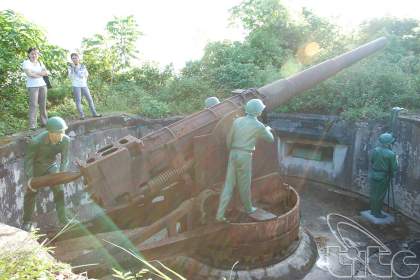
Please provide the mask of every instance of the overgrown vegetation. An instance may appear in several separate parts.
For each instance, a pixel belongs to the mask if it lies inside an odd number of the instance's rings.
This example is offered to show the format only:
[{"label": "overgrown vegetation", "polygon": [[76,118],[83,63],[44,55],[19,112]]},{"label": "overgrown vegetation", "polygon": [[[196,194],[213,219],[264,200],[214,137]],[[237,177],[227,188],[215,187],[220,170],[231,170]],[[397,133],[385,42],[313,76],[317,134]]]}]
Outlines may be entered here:
[{"label": "overgrown vegetation", "polygon": [[[420,109],[420,34],[419,19],[380,18],[363,23],[358,30],[350,34],[343,34],[338,27],[304,8],[299,19],[292,18],[286,8],[277,0],[245,0],[231,10],[232,23],[242,25],[248,33],[242,42],[209,42],[201,59],[187,62],[185,67],[176,73],[170,64],[162,69],[152,62],[145,62],[140,66],[135,66],[136,55],[142,50],[136,50],[135,43],[141,33],[133,17],[114,18],[106,25],[104,32],[82,40],[83,59],[90,72],[89,85],[100,112],[128,112],[156,118],[172,115],[187,114],[202,108],[204,98],[214,95],[222,99],[228,97],[233,89],[239,88],[258,87],[277,79],[288,76],[314,64],[344,52],[385,34],[389,41],[386,48],[373,56],[360,62],[281,107],[279,111],[333,114],[353,120],[381,118],[394,106],[401,106],[413,110]],[[65,76],[68,53],[60,47],[49,45],[42,30],[19,15],[11,11],[1,11],[0,19],[0,135],[9,134],[27,127],[27,95],[20,65],[26,57],[26,50],[33,45],[41,49],[43,61],[53,73],[51,78],[54,88],[48,91],[48,108],[50,115],[60,115],[69,118],[77,115],[71,94],[70,85]],[[312,42],[319,44],[320,51],[308,56],[304,49]]]},{"label": "overgrown vegetation", "polygon": [[71,273],[71,267],[66,264],[58,262],[47,254],[51,251],[46,246],[42,246],[36,243],[36,239],[40,237],[37,232],[32,232],[25,241],[14,244],[12,242],[8,243],[6,247],[1,249],[2,254],[0,256],[0,280],[38,279],[52,280],[59,279],[84,279],[84,277],[79,277]]}]

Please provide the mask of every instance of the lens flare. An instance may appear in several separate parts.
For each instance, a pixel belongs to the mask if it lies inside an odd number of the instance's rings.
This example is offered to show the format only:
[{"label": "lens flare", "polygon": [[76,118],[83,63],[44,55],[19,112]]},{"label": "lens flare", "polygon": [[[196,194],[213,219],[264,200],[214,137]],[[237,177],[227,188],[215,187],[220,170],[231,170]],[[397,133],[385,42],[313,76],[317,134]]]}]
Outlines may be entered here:
[{"label": "lens flare", "polygon": [[304,51],[305,56],[310,57],[311,57],[319,53],[320,51],[320,47],[318,43],[314,42],[310,42],[305,46]]},{"label": "lens flare", "polygon": [[301,47],[299,49],[297,53],[297,57],[300,63],[305,64],[309,64],[315,59],[316,55],[318,55],[321,50],[321,49],[320,45],[316,42],[311,42],[307,43]]}]

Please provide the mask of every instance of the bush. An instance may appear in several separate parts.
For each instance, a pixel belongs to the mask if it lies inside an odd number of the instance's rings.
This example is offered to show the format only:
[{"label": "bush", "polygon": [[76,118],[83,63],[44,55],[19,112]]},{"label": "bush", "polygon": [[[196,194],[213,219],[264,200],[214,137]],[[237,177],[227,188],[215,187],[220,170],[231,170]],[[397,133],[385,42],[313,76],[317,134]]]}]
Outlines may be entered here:
[{"label": "bush", "polygon": [[344,118],[353,120],[382,118],[383,116],[388,115],[391,108],[397,106],[415,110],[420,108],[419,96],[416,92],[416,80],[414,75],[405,73],[398,64],[395,64],[385,61],[382,56],[376,56],[360,62],[356,65],[344,71],[335,77],[326,81],[314,88],[309,90],[302,96],[294,99],[281,109],[281,111],[298,112],[305,112],[325,114],[335,114],[340,115]]},{"label": "bush", "polygon": [[204,105],[204,101],[207,97],[212,96],[216,96],[216,92],[209,83],[204,81],[197,77],[189,77],[185,78],[178,78],[171,82],[163,89],[157,94],[152,96],[161,102],[169,105],[170,112],[174,114],[181,114],[183,115],[191,113],[195,111],[203,109]]},{"label": "bush", "polygon": [[0,280],[36,279],[40,279],[51,280],[58,279],[59,275],[60,275],[62,279],[69,279],[71,275],[71,269],[69,265],[57,262],[50,256],[47,254],[50,252],[49,248],[39,245],[35,240],[40,236],[32,232],[31,236],[18,244],[14,244],[14,242],[9,242],[6,247],[2,248],[2,253],[0,256]]},{"label": "bush", "polygon": [[73,98],[71,82],[67,79],[63,81],[59,81],[54,79],[55,80],[51,80],[51,81],[53,88],[49,89],[48,90],[48,102],[49,100],[51,106],[60,105],[58,104],[64,103],[66,98]]},{"label": "bush", "polygon": [[173,113],[170,106],[166,103],[159,100],[148,94],[144,94],[140,100],[140,104],[138,113],[145,116],[152,118],[158,118],[165,117]]},{"label": "bush", "polygon": [[130,81],[135,82],[136,86],[140,87],[146,91],[152,93],[157,91],[165,86],[168,81],[172,80],[173,76],[174,76],[172,67],[173,66],[169,65],[161,72],[157,66],[150,63],[146,63],[140,67],[135,67],[124,73],[118,76],[117,82],[126,82]]}]

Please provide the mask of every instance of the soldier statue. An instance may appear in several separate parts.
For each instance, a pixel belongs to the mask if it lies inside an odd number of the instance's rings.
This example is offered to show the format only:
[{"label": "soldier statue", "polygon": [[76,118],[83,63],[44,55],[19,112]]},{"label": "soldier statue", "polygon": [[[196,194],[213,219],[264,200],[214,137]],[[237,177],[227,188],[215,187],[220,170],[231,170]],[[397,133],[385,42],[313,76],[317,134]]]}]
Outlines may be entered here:
[{"label": "soldier statue", "polygon": [[[65,133],[67,126],[65,121],[59,117],[52,117],[48,119],[46,126],[47,131],[42,132],[33,138],[28,145],[24,159],[24,166],[25,172],[28,182],[28,188],[24,196],[24,203],[23,224],[22,228],[29,231],[32,225],[31,221],[35,206],[36,190],[30,189],[30,184],[31,178],[59,172],[67,169],[69,161],[69,150],[70,138]],[[59,222],[62,226],[68,223],[65,206],[64,192],[61,184],[57,186],[51,186],[53,193]],[[58,165],[56,161],[56,155],[61,154],[61,163]]]},{"label": "soldier statue", "polygon": [[373,216],[377,218],[386,218],[382,211],[383,205],[383,201],[387,192],[389,191],[392,178],[393,178],[397,170],[397,163],[396,154],[392,151],[391,146],[395,140],[391,133],[384,133],[380,135],[379,140],[380,145],[374,148],[371,158],[371,168],[368,175],[370,190],[370,211]]},{"label": "soldier statue", "polygon": [[219,99],[216,97],[208,97],[205,101],[205,107],[206,109],[216,105],[220,103]]},{"label": "soldier statue", "polygon": [[261,138],[269,142],[273,142],[274,138],[270,127],[266,126],[256,118],[262,114],[265,107],[262,101],[258,99],[251,99],[245,106],[246,116],[240,117],[235,120],[227,136],[227,147],[230,151],[227,172],[223,190],[220,196],[219,206],[217,212],[216,221],[226,222],[225,213],[227,207],[232,197],[235,185],[237,186],[240,196],[241,201],[247,213],[250,214],[258,210],[252,205],[251,192],[252,158],[257,139]]}]

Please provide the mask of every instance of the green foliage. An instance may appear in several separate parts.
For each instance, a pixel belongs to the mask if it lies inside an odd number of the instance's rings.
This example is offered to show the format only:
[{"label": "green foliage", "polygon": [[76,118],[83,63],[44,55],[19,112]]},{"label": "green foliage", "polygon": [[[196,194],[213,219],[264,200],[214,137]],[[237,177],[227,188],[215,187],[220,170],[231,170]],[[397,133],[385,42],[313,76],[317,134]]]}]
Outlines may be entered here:
[{"label": "green foliage", "polygon": [[289,17],[289,14],[286,8],[277,0],[246,0],[231,9],[231,17],[232,21],[239,21],[243,27],[247,30],[251,31],[256,31],[266,27],[275,26],[280,27],[278,26],[286,25]]},{"label": "green foliage", "polygon": [[199,61],[188,63],[182,74],[189,76],[194,75],[210,82],[211,86],[217,90],[230,91],[236,88],[258,87],[279,78],[281,74],[293,74],[292,70],[300,69],[303,63],[312,62],[307,59],[299,61],[298,53],[300,49],[308,43],[314,41],[326,50],[338,45],[338,28],[327,21],[304,9],[300,21],[292,20],[286,8],[278,0],[247,0],[232,9],[232,21],[238,22],[249,32],[244,42],[214,42],[207,45],[203,58]]},{"label": "green foliage", "polygon": [[117,279],[126,280],[135,280],[136,278],[131,271],[125,272],[120,271],[113,268],[114,273],[115,274],[111,275]]},{"label": "green foliage", "polygon": [[82,51],[84,55],[84,61],[87,65],[94,78],[100,78],[112,82],[116,74],[130,67],[138,52],[135,45],[136,41],[142,33],[138,30],[138,26],[133,16],[128,16],[126,17],[116,17],[107,23],[105,33],[103,34],[96,34],[90,38],[83,39],[82,44]]},{"label": "green foliage", "polygon": [[[231,90],[238,88],[259,87],[280,78],[289,76],[310,66],[350,50],[364,43],[384,35],[389,39],[386,48],[369,59],[365,59],[334,77],[309,90],[301,96],[281,106],[280,111],[331,114],[337,114],[344,118],[354,120],[380,118],[388,115],[390,107],[399,106],[414,110],[420,109],[420,30],[419,21],[415,19],[380,18],[363,23],[358,31],[344,35],[337,26],[307,9],[303,9],[299,18],[291,17],[286,7],[277,0],[246,0],[231,9],[231,21],[242,25],[248,33],[242,42],[210,42],[205,48],[203,58],[188,62],[178,75],[170,64],[162,70],[152,62],[133,67],[133,62],[138,52],[134,44],[141,34],[133,16],[115,18],[108,22],[104,32],[82,40],[83,59],[90,72],[89,86],[99,112],[124,112],[140,114],[152,118],[191,113],[203,108],[204,100],[211,95],[223,99],[229,97]],[[36,45],[42,50],[42,60],[53,73],[52,81],[54,88],[48,91],[48,108],[50,115],[77,116],[69,81],[61,79],[66,70],[63,50],[47,43],[42,30],[11,11],[1,11],[0,19],[0,135],[13,132],[27,126],[27,95],[23,82],[21,64],[26,57],[26,49]],[[320,52],[316,55],[307,55],[305,49],[309,42],[319,44]]]},{"label": "green foliage", "polygon": [[32,252],[15,252],[12,254],[7,254],[0,258],[0,280],[27,279],[50,279],[52,280],[56,279],[56,275],[59,271],[63,269],[63,265],[59,266],[53,262],[43,259],[38,258],[36,254]]},{"label": "green foliage", "polygon": [[36,47],[40,50],[41,54],[40,58],[52,74],[51,79],[54,86],[62,79],[62,75],[65,68],[65,52],[62,48],[52,45],[47,42],[43,31],[20,15],[10,10],[0,11],[0,135],[11,133],[27,125],[26,117],[28,112],[27,97],[27,93],[24,82],[25,78],[21,68],[23,60],[27,59],[27,50],[31,47]]},{"label": "green foliage", "polygon": [[[21,68],[22,62],[27,56],[27,50],[31,47],[42,45],[45,40],[45,36],[41,30],[18,14],[16,14],[10,10],[3,11],[0,11],[0,86],[0,92],[3,93],[9,89],[15,89],[20,86],[20,85],[23,80]],[[4,98],[4,94],[0,97]]]},{"label": "green foliage", "polygon": [[96,99],[99,111],[104,112],[127,112],[139,114],[153,118],[168,116],[172,111],[166,99],[160,96],[160,92],[173,80],[173,70],[171,66],[166,67],[162,72],[151,64],[146,64],[140,67],[132,68],[131,70],[117,76],[116,83],[111,85],[105,84],[99,84],[98,80],[94,80],[95,86],[91,87],[95,90],[92,93],[101,85],[100,93]]},{"label": "green foliage", "polygon": [[116,67],[114,65],[116,59],[114,54],[111,50],[107,40],[105,36],[100,34],[96,34],[89,38],[84,38],[82,42],[83,62],[88,67],[90,75],[90,79],[94,79],[106,81],[110,81],[113,75],[113,71]]},{"label": "green foliage", "polygon": [[[303,7],[302,14],[302,21],[298,27],[300,31],[301,37],[301,42],[316,42],[322,47],[330,51],[334,48],[339,48],[343,43],[342,41],[346,38],[340,34],[338,27],[334,25],[327,20],[315,14],[311,11]],[[338,51],[341,53],[341,50]]]},{"label": "green foliage", "polygon": [[49,251],[48,248],[38,245],[31,245],[36,243],[36,233],[31,233],[33,234],[20,245],[19,248],[2,248],[2,253],[0,256],[0,280],[38,279],[53,280],[58,279],[57,276],[63,273],[68,275],[71,271],[70,266],[65,264],[56,262],[54,259],[46,256]]},{"label": "green foliage", "polygon": [[174,80],[161,90],[158,94],[153,96],[160,102],[168,104],[171,113],[184,115],[199,110],[203,109],[204,105],[204,101],[206,97],[211,96],[216,96],[216,93],[210,84],[197,77],[188,77],[184,78],[178,78]]},{"label": "green foliage", "polygon": [[419,106],[420,96],[415,93],[415,81],[406,75],[398,65],[383,61],[383,56],[376,56],[358,63],[335,77],[310,90],[304,95],[293,100],[283,107],[282,111],[319,113],[326,112],[333,114],[340,115],[344,118],[353,120],[382,118],[389,115],[390,109],[395,106],[400,106],[405,108],[414,109]]},{"label": "green foliage", "polygon": [[137,51],[135,44],[137,40],[141,33],[138,29],[138,26],[133,16],[129,16],[125,17],[116,17],[111,21],[107,22],[106,29],[107,33],[110,47],[112,52],[115,53],[116,63],[116,70],[125,69],[130,66],[132,59],[136,58]]},{"label": "green foliage", "polygon": [[101,93],[102,98],[97,101],[96,104],[97,110],[101,112],[122,112],[126,111],[132,113],[138,113],[139,111],[140,100],[145,93],[142,89],[138,87],[132,82],[121,82],[101,88],[104,90]]},{"label": "green foliage", "polygon": [[[132,272],[128,272],[124,273],[118,270],[114,269],[113,270],[115,274],[113,276],[119,277],[119,279],[125,279],[129,280],[134,279],[142,279],[146,276],[153,275],[160,279],[169,280],[174,279],[187,280],[185,278],[159,261],[157,260],[153,260],[162,268],[160,269],[157,268],[148,261],[144,259],[137,254],[129,250],[114,243],[104,240],[106,242],[120,249],[126,253],[130,256],[134,257],[144,268],[134,275]],[[165,273],[170,273],[171,277]],[[151,277],[147,279],[152,279]]]},{"label": "green foliage", "polygon": [[214,88],[219,88],[225,91],[229,91],[236,88],[244,88],[249,87],[254,83],[253,78],[260,68],[253,63],[254,59],[252,49],[246,47],[242,44],[238,42],[233,43],[225,42],[217,42],[208,45],[205,50],[205,53],[201,61],[203,70],[204,78],[210,82]]},{"label": "green foliage", "polygon": [[111,275],[117,279],[126,280],[148,279],[153,279],[151,278],[150,277],[150,273],[151,274],[149,270],[145,268],[142,269],[136,273],[135,274],[130,271],[126,272],[122,272],[118,270],[113,268],[114,273],[115,274]]},{"label": "green foliage", "polygon": [[291,21],[287,9],[277,0],[247,0],[232,9],[232,21],[240,23],[249,33],[244,43],[251,51],[252,57],[252,61],[262,69],[269,65],[280,67],[291,53],[290,49],[297,48],[298,43],[298,39],[293,33],[295,24]]},{"label": "green foliage", "polygon": [[280,1],[276,0],[247,0],[232,9],[232,21],[240,23],[249,33],[244,43],[252,50],[253,60],[256,65],[263,69],[269,65],[280,68],[287,61],[297,54],[298,50],[306,44],[310,42],[317,42],[321,47],[329,49],[336,46],[340,38],[338,28],[326,20],[316,15],[305,7],[299,20],[294,20],[290,17],[286,7],[282,5]]},{"label": "green foliage", "polygon": [[51,106],[55,106],[61,104],[65,98],[72,98],[72,91],[71,82],[67,79],[61,81],[54,84],[53,88],[49,89],[48,90],[48,97],[49,105]]},{"label": "green foliage", "polygon": [[175,110],[170,107],[166,102],[159,100],[155,99],[155,97],[151,95],[147,94],[143,96],[143,97],[140,101],[140,109],[138,113],[151,118],[157,118],[166,117],[174,113]]},{"label": "green foliage", "polygon": [[388,37],[388,43],[385,49],[374,56],[359,62],[335,77],[308,91],[308,94],[289,103],[283,110],[289,110],[295,112],[308,112],[337,114],[344,118],[354,120],[383,118],[389,115],[390,109],[395,106],[403,107],[414,111],[420,109],[420,85],[419,81],[420,71],[420,63],[418,43],[420,43],[420,32],[419,21],[412,19],[406,19],[400,20],[387,18],[373,20],[362,25],[356,37],[357,45],[384,35]]},{"label": "green foliage", "polygon": [[47,43],[43,30],[28,21],[20,15],[10,10],[0,11],[0,87],[1,91],[9,89],[14,89],[21,86],[24,79],[22,73],[21,68],[23,60],[27,59],[27,50],[31,47],[36,47],[40,50],[41,54],[40,60],[42,60],[48,69],[54,76],[61,73],[61,69],[65,63],[65,50],[59,47]]},{"label": "green foliage", "polygon": [[124,82],[128,81],[133,82],[144,90],[152,93],[157,91],[166,85],[169,81],[173,79],[174,75],[174,71],[172,65],[166,66],[164,70],[160,71],[157,66],[150,63],[145,63],[140,67],[136,67],[132,68],[128,71],[119,75],[117,81],[118,82]]}]

